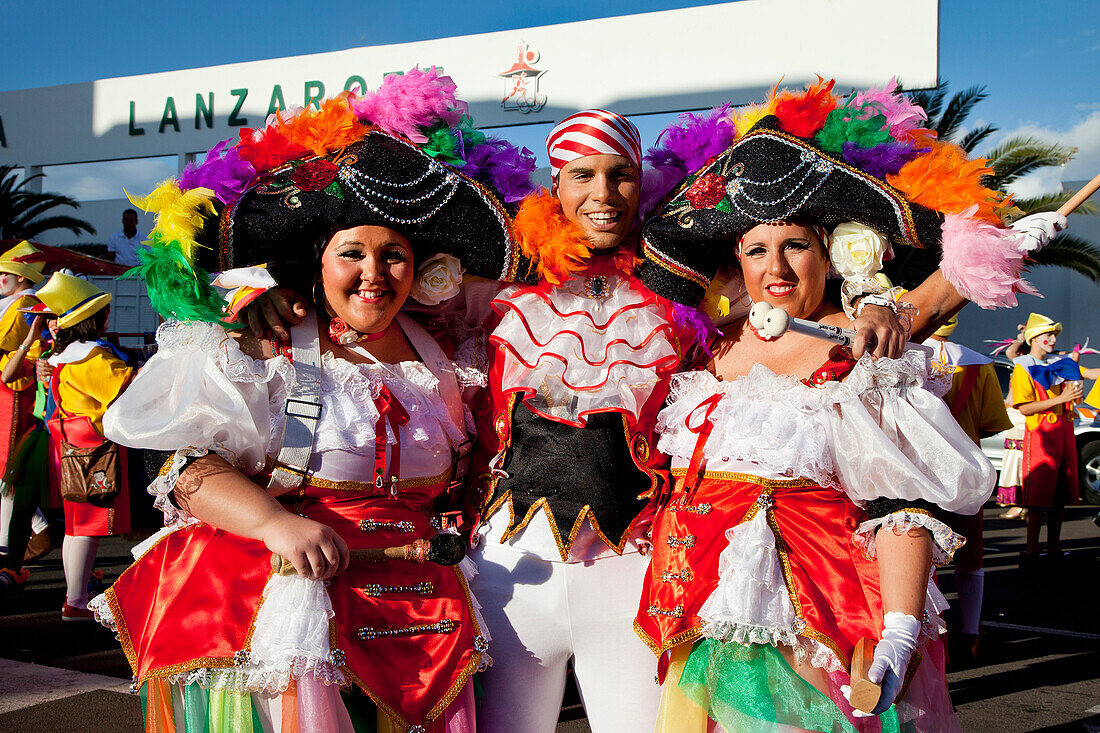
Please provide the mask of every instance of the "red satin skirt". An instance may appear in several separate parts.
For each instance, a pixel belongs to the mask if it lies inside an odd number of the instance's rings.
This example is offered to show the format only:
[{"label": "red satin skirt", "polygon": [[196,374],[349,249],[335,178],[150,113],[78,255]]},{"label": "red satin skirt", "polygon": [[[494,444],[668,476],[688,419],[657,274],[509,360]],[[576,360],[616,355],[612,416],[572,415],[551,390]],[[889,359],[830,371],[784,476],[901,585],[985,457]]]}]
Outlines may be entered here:
[{"label": "red satin skirt", "polygon": [[1030,508],[1049,509],[1055,506],[1074,505],[1079,501],[1077,452],[1072,421],[1067,417],[1049,413],[1043,415],[1037,430],[1026,430],[1023,451],[1023,459],[1022,504]]},{"label": "red satin skirt", "polygon": [[685,491],[683,472],[674,470],[675,482],[671,499],[660,511],[653,526],[653,554],[645,580],[635,629],[658,656],[675,646],[698,639],[703,629],[697,612],[717,586],[719,557],[728,544],[724,531],[752,517],[758,509],[755,503],[762,493],[770,494],[773,506],[767,519],[775,538],[791,603],[802,626],[798,635],[819,642],[833,651],[847,670],[855,644],[863,637],[879,638],[883,617],[877,562],[866,558],[851,536],[867,515],[842,493],[804,480],[766,480],[743,474],[706,472],[694,491]]},{"label": "red satin skirt", "polygon": [[[436,719],[458,694],[480,662],[484,647],[466,580],[457,567],[390,561],[383,563],[353,563],[348,571],[330,580],[328,591],[335,615],[330,632],[331,649],[343,651],[342,671],[391,717],[409,724]],[[204,524],[194,524],[166,535],[125,571],[107,593],[121,643],[138,682],[200,668],[232,667],[235,653],[248,648],[265,586],[271,574],[271,553],[262,542],[246,539]],[[325,482],[331,488],[307,487],[291,500],[284,497],[288,509],[335,528],[352,549],[401,545],[435,534],[424,507],[414,508],[383,495],[368,496]],[[405,529],[361,529],[360,520],[409,523]],[[427,582],[428,593],[392,589]]]}]

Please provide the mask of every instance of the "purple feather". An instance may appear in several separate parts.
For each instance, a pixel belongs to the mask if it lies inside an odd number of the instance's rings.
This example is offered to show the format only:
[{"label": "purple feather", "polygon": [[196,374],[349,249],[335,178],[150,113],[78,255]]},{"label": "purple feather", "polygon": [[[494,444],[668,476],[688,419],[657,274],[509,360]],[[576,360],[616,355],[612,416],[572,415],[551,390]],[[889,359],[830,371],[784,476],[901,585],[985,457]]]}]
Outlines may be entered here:
[{"label": "purple feather", "polygon": [[711,339],[720,335],[720,332],[706,312],[701,309],[673,302],[673,318],[678,329],[691,335],[692,340],[705,352],[711,356],[715,355],[708,345]]},{"label": "purple feather", "polygon": [[499,138],[486,138],[485,143],[466,149],[466,165],[461,168],[462,173],[490,187],[499,193],[505,202],[516,202],[539,189],[531,182],[531,175],[536,169],[535,155],[526,148],[518,148]]},{"label": "purple feather", "polygon": [[686,177],[686,173],[674,165],[660,165],[654,166],[644,165],[642,170],[640,199],[638,209],[638,221],[644,221],[657,207]]},{"label": "purple feather", "polygon": [[915,149],[910,143],[889,142],[874,146],[870,148],[861,148],[851,142],[844,142],[842,147],[845,160],[869,174],[883,180],[888,175],[896,174],[907,163],[924,150]]},{"label": "purple feather", "polygon": [[659,147],[648,150],[646,160],[656,167],[674,165],[684,170],[685,174],[698,170],[709,160],[722,152],[733,142],[736,128],[729,116],[729,105],[725,104],[701,115],[681,114],[678,122],[662,131],[658,137]]},{"label": "purple feather", "polygon": [[180,188],[185,191],[197,188],[207,188],[213,191],[217,199],[226,204],[236,200],[255,177],[256,173],[250,162],[239,160],[237,148],[230,149],[222,155],[230,141],[226,140],[220,143],[210,150],[201,164],[189,164],[181,176],[179,183]]}]

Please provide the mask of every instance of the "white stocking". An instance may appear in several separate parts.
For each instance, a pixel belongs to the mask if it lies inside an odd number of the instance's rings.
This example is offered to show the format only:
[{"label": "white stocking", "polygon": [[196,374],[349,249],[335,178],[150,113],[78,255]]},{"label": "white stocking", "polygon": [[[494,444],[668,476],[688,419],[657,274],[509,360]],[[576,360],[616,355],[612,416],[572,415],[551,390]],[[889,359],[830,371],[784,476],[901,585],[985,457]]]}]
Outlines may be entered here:
[{"label": "white stocking", "polygon": [[14,507],[14,501],[13,492],[8,492],[0,495],[0,553],[5,554],[8,552],[8,541],[9,529]]},{"label": "white stocking", "polygon": [[86,608],[88,601],[87,585],[93,566],[99,542],[100,537],[77,537],[65,535],[62,547],[62,555],[63,565],[66,582],[66,603],[75,608]]}]

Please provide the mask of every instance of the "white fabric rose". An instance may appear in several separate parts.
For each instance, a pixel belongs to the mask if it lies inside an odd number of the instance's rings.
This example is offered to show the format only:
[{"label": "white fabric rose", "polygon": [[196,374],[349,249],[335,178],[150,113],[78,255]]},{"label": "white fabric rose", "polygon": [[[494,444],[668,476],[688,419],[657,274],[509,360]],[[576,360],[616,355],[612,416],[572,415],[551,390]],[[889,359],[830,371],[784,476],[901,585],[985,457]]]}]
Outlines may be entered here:
[{"label": "white fabric rose", "polygon": [[464,271],[459,260],[451,255],[440,253],[426,260],[419,270],[419,275],[411,290],[410,296],[424,305],[434,306],[457,295],[460,291]]},{"label": "white fabric rose", "polygon": [[857,222],[845,222],[837,226],[832,232],[829,252],[833,267],[846,280],[870,280],[882,269],[883,259],[889,248],[885,238],[876,231]]}]

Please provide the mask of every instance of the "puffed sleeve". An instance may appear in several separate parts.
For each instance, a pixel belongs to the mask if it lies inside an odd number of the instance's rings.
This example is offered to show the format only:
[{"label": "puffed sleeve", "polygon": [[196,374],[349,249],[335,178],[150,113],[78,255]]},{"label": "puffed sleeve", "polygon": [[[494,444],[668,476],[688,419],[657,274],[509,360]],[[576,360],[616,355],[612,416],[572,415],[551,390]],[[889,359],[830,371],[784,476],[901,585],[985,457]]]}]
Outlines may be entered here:
[{"label": "puffed sleeve", "polygon": [[1026,369],[1019,364],[1015,364],[1010,379],[1010,393],[1013,407],[1018,409],[1020,405],[1038,401],[1038,397],[1034,383]]},{"label": "puffed sleeve", "polygon": [[181,514],[166,500],[188,458],[215,452],[248,476],[262,470],[274,431],[282,429],[275,424],[281,411],[270,408],[273,401],[282,404],[286,380],[293,377],[292,365],[283,357],[257,361],[246,355],[222,327],[213,324],[168,322],[157,331],[158,350],[104,415],[104,436],[124,446],[175,452],[167,471],[149,488],[169,522]]},{"label": "puffed sleeve", "polygon": [[899,360],[862,358],[844,385],[852,391],[849,398],[838,401],[835,410],[826,411],[825,420],[840,484],[852,500],[867,508],[871,518],[858,528],[856,540],[870,556],[875,556],[874,535],[883,525],[901,532],[918,525],[930,530],[936,542],[935,562],[942,565],[964,541],[929,512],[933,504],[948,512],[970,515],[978,511],[993,491],[996,475],[991,464],[957,424],[939,393],[944,385],[931,381],[923,354],[911,351]]}]

